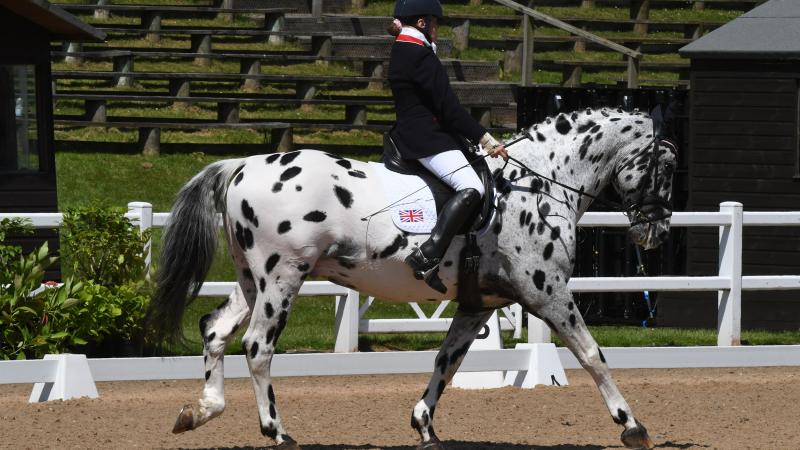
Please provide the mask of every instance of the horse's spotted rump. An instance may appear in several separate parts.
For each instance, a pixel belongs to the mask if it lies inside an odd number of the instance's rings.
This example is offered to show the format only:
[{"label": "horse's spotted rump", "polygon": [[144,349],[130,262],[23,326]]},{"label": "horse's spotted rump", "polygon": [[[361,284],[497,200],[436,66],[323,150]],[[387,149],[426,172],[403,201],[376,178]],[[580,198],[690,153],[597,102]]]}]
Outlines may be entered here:
[{"label": "horse's spotted rump", "polygon": [[367,178],[365,173],[363,171],[359,170],[350,170],[347,174],[355,178],[360,178],[364,179]]},{"label": "horse's spotted rump", "polygon": [[294,159],[298,157],[300,153],[299,149],[298,151],[294,151],[285,153],[281,156],[280,161],[280,165],[284,166],[290,164]]},{"label": "horse's spotted rump", "polygon": [[241,223],[237,221],[235,225],[235,236],[239,245],[242,250],[246,250],[252,248],[254,243],[254,239],[252,231],[248,227],[243,227]]},{"label": "horse's spotted rump", "polygon": [[280,181],[285,182],[293,178],[299,174],[302,170],[301,167],[297,166],[292,166],[294,167],[287,168],[280,176]]},{"label": "horse's spotted rump", "polygon": [[335,162],[337,164],[344,168],[349,170],[350,169],[352,168],[352,165],[350,161],[345,159],[341,159]]},{"label": "horse's spotted rump", "polygon": [[235,176],[234,181],[234,186],[236,186],[242,181],[244,174],[243,172],[240,172]]},{"label": "horse's spotted rump", "polygon": [[259,280],[259,288],[262,293],[265,291],[266,287],[266,279],[262,277]]},{"label": "horse's spotted rump", "polygon": [[291,222],[287,220],[280,222],[277,229],[278,234],[284,234],[291,230]]},{"label": "horse's spotted rump", "polygon": [[283,183],[279,182],[277,182],[273,184],[272,191],[273,193],[277,193],[281,191],[283,186]]},{"label": "horse's spotted rump", "polygon": [[351,192],[347,189],[343,187],[336,185],[334,188],[334,192],[337,198],[342,205],[346,208],[351,208],[353,201],[353,197]]},{"label": "horse's spotted rump", "polygon": [[242,213],[246,220],[252,223],[255,227],[259,226],[258,218],[255,214],[253,209],[247,200],[242,200],[241,209],[242,207]]},{"label": "horse's spotted rump", "polygon": [[266,162],[267,164],[271,164],[281,157],[281,154],[279,153],[273,153],[266,158]]},{"label": "horse's spotted rump", "polygon": [[303,220],[311,222],[321,222],[325,220],[327,216],[326,213],[321,211],[316,210],[306,214],[303,218]]}]

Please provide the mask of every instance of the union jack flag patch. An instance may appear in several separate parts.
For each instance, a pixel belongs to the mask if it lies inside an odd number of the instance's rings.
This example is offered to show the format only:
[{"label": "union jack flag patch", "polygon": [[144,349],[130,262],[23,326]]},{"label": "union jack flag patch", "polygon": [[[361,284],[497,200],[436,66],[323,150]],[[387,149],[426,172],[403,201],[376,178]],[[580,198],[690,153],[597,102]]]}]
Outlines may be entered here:
[{"label": "union jack flag patch", "polygon": [[400,210],[399,212],[400,222],[423,222],[424,220],[423,209],[409,209],[407,210]]}]

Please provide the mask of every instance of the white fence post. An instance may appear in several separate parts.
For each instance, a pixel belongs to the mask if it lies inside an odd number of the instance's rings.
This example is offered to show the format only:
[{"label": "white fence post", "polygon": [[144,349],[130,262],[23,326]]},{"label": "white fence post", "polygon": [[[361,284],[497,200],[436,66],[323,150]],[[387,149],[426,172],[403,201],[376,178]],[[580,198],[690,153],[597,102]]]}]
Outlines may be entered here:
[{"label": "white fence post", "polygon": [[335,342],[334,352],[340,353],[345,352],[354,352],[358,351],[358,341],[359,321],[360,317],[359,310],[359,292],[349,289],[346,297],[336,296]]},{"label": "white fence post", "polygon": [[545,322],[530,314],[528,314],[528,343],[551,343],[551,331],[549,327]]},{"label": "white fence post", "polygon": [[740,345],[741,337],[741,303],[742,281],[742,246],[743,224],[743,207],[741,203],[735,202],[722,202],[719,210],[730,215],[731,225],[720,226],[719,237],[719,276],[730,278],[730,289],[718,291],[718,333],[717,346],[729,346]]},{"label": "white fence post", "polygon": [[[151,228],[153,224],[153,209],[152,204],[145,202],[130,202],[128,205],[128,213],[138,216],[139,229],[142,232]],[[146,272],[149,276],[149,272],[152,256],[152,238],[146,242],[143,251],[145,258],[145,264]]]}]

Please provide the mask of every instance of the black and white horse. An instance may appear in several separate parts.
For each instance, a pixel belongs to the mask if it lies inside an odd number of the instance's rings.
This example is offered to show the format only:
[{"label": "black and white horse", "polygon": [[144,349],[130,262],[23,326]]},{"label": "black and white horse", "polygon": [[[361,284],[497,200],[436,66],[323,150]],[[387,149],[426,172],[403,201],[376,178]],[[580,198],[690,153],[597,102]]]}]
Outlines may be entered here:
[{"label": "black and white horse", "polygon": [[[443,295],[415,278],[403,259],[428,236],[400,232],[384,213],[364,222],[364,217],[388,204],[380,183],[368,164],[313,150],[227,160],[210,164],[181,189],[164,235],[157,291],[149,308],[149,326],[159,338],[177,338],[185,305],[195,297],[209,269],[217,242],[217,212],[223,212],[225,230],[238,274],[238,287],[226,302],[199,321],[204,342],[205,386],[197,406],[186,405],[175,423],[174,433],[195,429],[224,411],[223,350],[238,328],[248,322],[243,344],[256,394],[262,433],[283,448],[298,448],[280,421],[269,370],[275,347],[302,282],[308,276],[322,277],[383,299],[401,302],[457,297],[457,258],[465,240],[456,238],[444,258],[439,274],[448,291]],[[615,385],[601,350],[588,331],[567,285],[575,263],[576,225],[593,197],[611,182],[633,214],[629,234],[636,243],[648,249],[661,244],[669,227],[671,185],[676,156],[672,145],[660,145],[649,115],[601,108],[560,115],[530,128],[522,140],[509,148],[509,154],[519,162],[506,165],[500,160],[488,161],[498,180],[497,214],[491,230],[477,239],[482,256],[478,274],[482,310],[459,308],[440,351],[428,387],[413,410],[411,424],[420,433],[423,448],[441,448],[432,426],[435,405],[476,335],[495,309],[516,302],[549,324],[595,380],[614,422],[623,426],[622,443],[631,448],[652,448],[652,441]]]}]

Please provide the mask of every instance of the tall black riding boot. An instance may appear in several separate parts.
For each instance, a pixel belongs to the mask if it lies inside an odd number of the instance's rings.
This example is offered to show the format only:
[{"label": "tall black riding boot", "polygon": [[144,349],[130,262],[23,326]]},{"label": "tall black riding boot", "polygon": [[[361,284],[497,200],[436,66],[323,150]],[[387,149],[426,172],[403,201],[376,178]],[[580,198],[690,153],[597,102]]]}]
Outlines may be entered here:
[{"label": "tall black riding boot", "polygon": [[481,196],[479,192],[471,187],[457,192],[444,206],[438,217],[437,222],[432,230],[430,238],[410,254],[404,261],[414,270],[414,274],[417,279],[424,279],[426,273],[438,265],[456,233],[460,230],[466,221],[471,218],[476,210],[480,205]]}]

